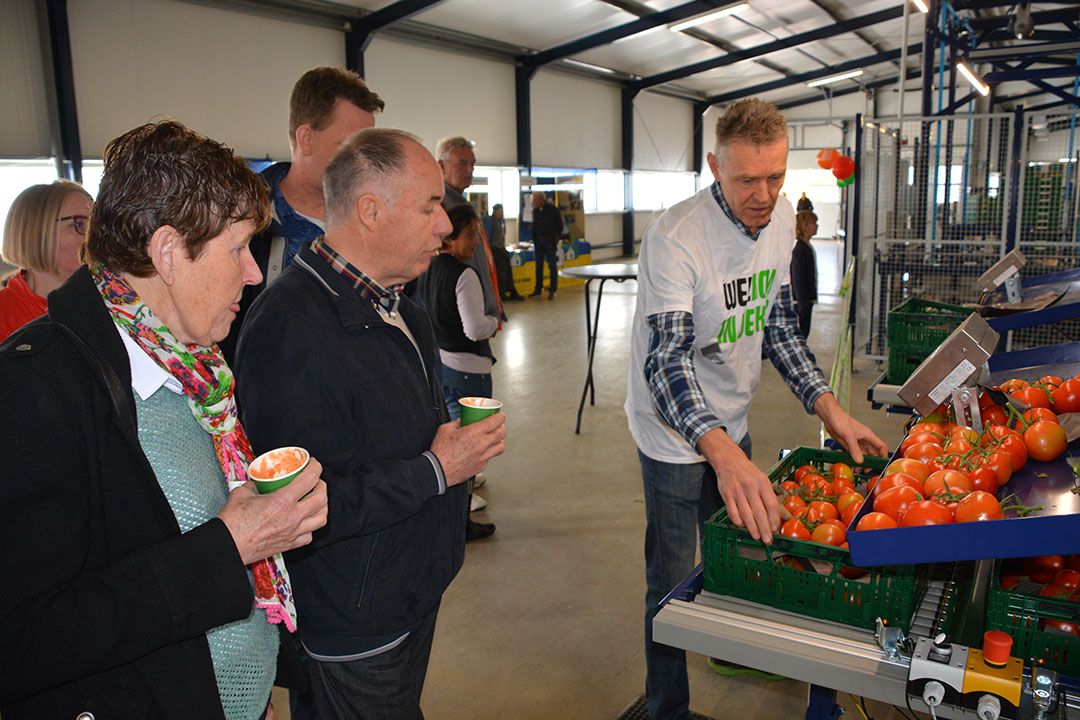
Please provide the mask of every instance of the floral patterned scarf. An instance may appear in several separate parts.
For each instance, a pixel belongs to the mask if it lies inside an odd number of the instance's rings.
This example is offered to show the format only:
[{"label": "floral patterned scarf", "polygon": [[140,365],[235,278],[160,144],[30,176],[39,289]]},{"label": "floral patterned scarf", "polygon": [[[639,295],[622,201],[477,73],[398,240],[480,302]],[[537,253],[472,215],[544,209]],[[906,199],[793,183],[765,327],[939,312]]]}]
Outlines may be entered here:
[{"label": "floral patterned scarf", "polygon": [[[98,265],[91,268],[91,274],[112,318],[158,365],[181,383],[193,416],[209,435],[230,491],[248,480],[247,468],[253,457],[251,446],[238,417],[234,391],[234,376],[217,346],[185,345],[178,340],[119,274]],[[264,609],[269,623],[284,622],[289,631],[296,631],[296,613],[288,575],[282,556],[278,555],[251,564],[255,585],[256,606]]]}]

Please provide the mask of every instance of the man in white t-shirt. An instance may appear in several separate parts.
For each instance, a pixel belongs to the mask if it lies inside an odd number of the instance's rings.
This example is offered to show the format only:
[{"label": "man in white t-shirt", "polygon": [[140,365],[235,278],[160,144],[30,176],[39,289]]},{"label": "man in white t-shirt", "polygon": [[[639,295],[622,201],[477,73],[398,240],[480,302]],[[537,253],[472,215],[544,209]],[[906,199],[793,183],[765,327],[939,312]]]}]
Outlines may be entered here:
[{"label": "man in white t-shirt", "polygon": [[787,164],[787,124],[775,105],[751,98],[732,105],[717,122],[715,151],[707,156],[715,183],[667,211],[645,234],[641,248],[626,411],[642,467],[646,512],[646,692],[648,715],[655,720],[689,717],[689,694],[684,651],[652,643],[652,621],[661,599],[693,570],[698,527],[724,503],[734,523],[746,526],[753,536],[769,542],[779,521],[777,500],[767,477],[751,462],[747,419],[750,403],[759,382],[762,355],[767,356],[808,411],[820,416],[828,431],[861,463],[864,452],[886,455],[886,443],[840,408],[798,328],[788,281],[794,238],[794,211],[786,199],[777,203]]}]

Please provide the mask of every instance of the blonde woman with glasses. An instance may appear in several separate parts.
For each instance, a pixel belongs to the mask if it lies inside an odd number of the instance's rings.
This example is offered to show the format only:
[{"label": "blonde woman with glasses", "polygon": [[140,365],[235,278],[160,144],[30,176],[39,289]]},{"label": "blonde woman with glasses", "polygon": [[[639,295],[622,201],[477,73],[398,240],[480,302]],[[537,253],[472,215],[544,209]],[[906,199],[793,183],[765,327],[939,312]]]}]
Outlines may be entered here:
[{"label": "blonde woman with glasses", "polygon": [[81,266],[80,251],[84,242],[93,200],[79,184],[65,180],[58,180],[50,184],[33,185],[21,192],[10,208],[4,228],[2,258],[18,268],[0,291],[0,343],[21,326],[45,313],[47,308],[46,299],[49,293],[64,283]]}]

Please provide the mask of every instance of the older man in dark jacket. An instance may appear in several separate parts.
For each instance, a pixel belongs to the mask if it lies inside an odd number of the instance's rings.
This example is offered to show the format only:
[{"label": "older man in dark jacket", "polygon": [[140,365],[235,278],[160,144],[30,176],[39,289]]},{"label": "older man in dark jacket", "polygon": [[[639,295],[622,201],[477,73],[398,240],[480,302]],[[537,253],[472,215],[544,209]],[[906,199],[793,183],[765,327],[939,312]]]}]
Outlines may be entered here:
[{"label": "older man in dark jacket", "polygon": [[327,234],[300,252],[295,261],[256,301],[241,333],[237,363],[245,422],[256,448],[276,446],[286,437],[321,458],[329,494],[329,521],[306,552],[288,558],[293,576],[303,645],[311,661],[311,678],[318,714],[323,719],[365,717],[421,718],[419,702],[441,596],[463,562],[467,497],[462,483],[503,450],[504,420],[501,413],[464,428],[448,420],[437,370],[437,348],[429,319],[422,308],[400,294],[400,287],[425,270],[451,227],[440,203],[443,193],[439,169],[430,153],[410,134],[397,130],[368,128],[345,142],[325,173]]},{"label": "older man in dark jacket", "polygon": [[532,196],[533,217],[532,224],[536,270],[536,285],[530,297],[539,296],[543,289],[543,268],[545,261],[549,268],[549,280],[548,299],[553,300],[558,284],[557,261],[557,246],[563,229],[562,216],[557,207],[549,202],[543,192],[536,191]]}]

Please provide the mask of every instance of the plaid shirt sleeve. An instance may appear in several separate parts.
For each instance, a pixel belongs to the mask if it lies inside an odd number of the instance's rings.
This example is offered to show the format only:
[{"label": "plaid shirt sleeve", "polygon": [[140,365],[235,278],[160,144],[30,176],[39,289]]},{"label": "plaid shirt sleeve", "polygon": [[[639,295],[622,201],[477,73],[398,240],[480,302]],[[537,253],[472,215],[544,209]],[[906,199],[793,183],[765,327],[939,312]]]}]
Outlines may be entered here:
[{"label": "plaid shirt sleeve", "polygon": [[790,389],[803,404],[808,412],[813,412],[813,404],[820,396],[831,391],[825,378],[808,346],[806,339],[799,330],[797,316],[793,307],[790,285],[782,285],[779,295],[766,323],[762,352],[777,369]]},{"label": "plaid shirt sleeve", "polygon": [[648,316],[650,330],[649,347],[645,362],[644,374],[655,406],[663,419],[695,448],[701,436],[710,430],[724,426],[708,405],[703,392],[696,378],[692,355],[694,336],[693,315],[685,311],[671,311]]}]

